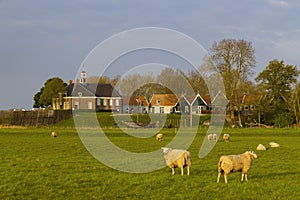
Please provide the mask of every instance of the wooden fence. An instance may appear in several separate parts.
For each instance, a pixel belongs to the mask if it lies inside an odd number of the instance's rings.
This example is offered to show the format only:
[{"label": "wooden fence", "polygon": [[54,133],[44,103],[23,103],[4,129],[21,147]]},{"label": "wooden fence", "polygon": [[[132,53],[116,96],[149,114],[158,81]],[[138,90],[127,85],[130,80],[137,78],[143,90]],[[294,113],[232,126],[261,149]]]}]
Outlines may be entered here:
[{"label": "wooden fence", "polygon": [[65,120],[71,117],[72,115],[72,110],[35,110],[33,111],[4,111],[0,112],[0,119],[2,119],[0,122],[3,125],[24,126],[41,126],[39,125],[46,126],[53,125],[63,120]]}]

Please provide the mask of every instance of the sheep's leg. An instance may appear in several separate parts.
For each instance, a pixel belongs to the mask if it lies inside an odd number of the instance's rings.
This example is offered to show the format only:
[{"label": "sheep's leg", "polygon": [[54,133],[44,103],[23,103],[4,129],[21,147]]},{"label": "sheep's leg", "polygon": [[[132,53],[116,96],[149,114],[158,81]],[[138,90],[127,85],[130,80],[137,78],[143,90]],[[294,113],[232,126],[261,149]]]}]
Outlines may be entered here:
[{"label": "sheep's leg", "polygon": [[248,181],[247,176],[247,174],[246,173],[242,173],[241,181],[245,180],[244,179],[244,177],[246,181]]},{"label": "sheep's leg", "polygon": [[224,178],[226,185],[227,183],[227,175],[228,174],[224,173]]},{"label": "sheep's leg", "polygon": [[182,176],[184,172],[183,171],[183,166],[181,169],[181,174]]},{"label": "sheep's leg", "polygon": [[187,175],[191,174],[190,173],[190,167],[188,165],[187,170]]},{"label": "sheep's leg", "polygon": [[245,180],[248,181],[246,172],[245,175]]},{"label": "sheep's leg", "polygon": [[219,183],[220,175],[221,177],[221,172],[218,172],[217,183]]},{"label": "sheep's leg", "polygon": [[175,173],[175,171],[173,167],[172,169],[172,175],[176,174]]}]

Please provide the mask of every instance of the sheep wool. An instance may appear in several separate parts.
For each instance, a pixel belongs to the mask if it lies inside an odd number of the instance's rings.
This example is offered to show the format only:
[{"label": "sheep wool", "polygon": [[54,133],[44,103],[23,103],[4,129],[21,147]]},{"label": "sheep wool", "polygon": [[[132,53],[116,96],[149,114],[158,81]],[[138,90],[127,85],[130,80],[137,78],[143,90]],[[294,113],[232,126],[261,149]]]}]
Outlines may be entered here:
[{"label": "sheep wool", "polygon": [[173,149],[165,147],[162,147],[163,152],[166,163],[172,170],[172,175],[176,174],[175,173],[175,168],[177,167],[181,169],[181,175],[183,175],[183,168],[186,167],[187,167],[187,175],[191,174],[190,173],[191,161],[191,156],[189,151],[180,149]]},{"label": "sheep wool", "polygon": [[163,139],[163,134],[162,133],[158,133],[156,136],[156,140],[158,141],[162,141]]},{"label": "sheep wool", "polygon": [[270,147],[274,148],[279,147],[281,146],[279,144],[274,142],[271,142],[269,143]]},{"label": "sheep wool", "polygon": [[223,137],[224,141],[229,141],[230,137],[230,135],[228,134],[224,134]]},{"label": "sheep wool", "polygon": [[265,146],[261,144],[259,144],[256,149],[260,151],[262,151],[267,150]]},{"label": "sheep wool", "polygon": [[218,172],[217,183],[219,183],[219,180],[222,173],[224,173],[224,178],[226,185],[227,183],[227,175],[232,172],[236,172],[240,171],[242,173],[241,180],[242,181],[243,181],[245,177],[246,182],[247,180],[247,173],[250,168],[251,165],[254,158],[257,158],[257,154],[255,152],[251,151],[246,151],[245,153],[237,155],[227,155],[221,156],[218,165]]},{"label": "sheep wool", "polygon": [[53,138],[56,138],[57,136],[56,132],[53,131],[51,134],[52,139]]},{"label": "sheep wool", "polygon": [[208,134],[207,139],[210,141],[217,141],[217,137],[218,139],[217,134],[213,133],[215,134]]}]

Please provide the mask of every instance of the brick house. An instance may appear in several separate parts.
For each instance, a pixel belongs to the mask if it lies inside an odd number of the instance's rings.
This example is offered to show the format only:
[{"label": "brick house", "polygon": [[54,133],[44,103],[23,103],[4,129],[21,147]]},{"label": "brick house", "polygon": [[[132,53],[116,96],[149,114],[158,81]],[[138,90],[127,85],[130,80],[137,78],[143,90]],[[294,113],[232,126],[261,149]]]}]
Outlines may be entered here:
[{"label": "brick house", "polygon": [[63,109],[84,110],[92,110],[104,112],[107,111],[122,112],[122,98],[120,94],[115,90],[111,84],[101,84],[87,83],[86,72],[83,70],[81,73],[81,77],[79,82],[73,83],[69,83],[66,88],[66,93],[61,98],[53,99],[53,104],[52,102],[53,109]]}]

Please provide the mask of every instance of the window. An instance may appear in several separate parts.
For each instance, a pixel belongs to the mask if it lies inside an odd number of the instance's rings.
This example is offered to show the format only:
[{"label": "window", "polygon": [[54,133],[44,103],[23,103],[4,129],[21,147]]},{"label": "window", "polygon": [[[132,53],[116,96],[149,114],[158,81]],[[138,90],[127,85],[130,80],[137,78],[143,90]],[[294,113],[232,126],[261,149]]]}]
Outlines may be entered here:
[{"label": "window", "polygon": [[188,113],[189,111],[189,106],[185,106],[185,113]]},{"label": "window", "polygon": [[103,99],[103,106],[106,106],[107,104],[106,99]]},{"label": "window", "polygon": [[92,102],[88,102],[88,109],[92,109]]},{"label": "window", "polygon": [[97,106],[100,106],[101,104],[101,102],[99,98],[97,98]]},{"label": "window", "polygon": [[82,97],[82,92],[78,92],[78,96],[81,97]]},{"label": "window", "polygon": [[117,98],[115,101],[116,106],[119,106],[119,100]]},{"label": "window", "polygon": [[159,99],[161,98],[157,99],[157,104],[160,104],[161,103],[161,99]]},{"label": "window", "polygon": [[109,99],[109,106],[113,106],[113,99]]},{"label": "window", "polygon": [[164,107],[160,107],[160,113],[164,113]]},{"label": "window", "polygon": [[75,110],[79,109],[79,102],[75,102],[74,104],[74,108]]}]

